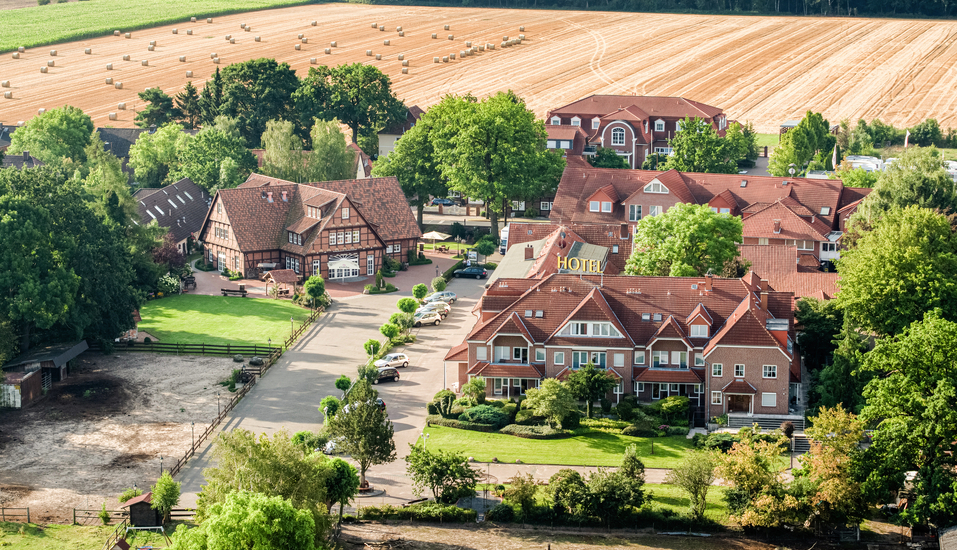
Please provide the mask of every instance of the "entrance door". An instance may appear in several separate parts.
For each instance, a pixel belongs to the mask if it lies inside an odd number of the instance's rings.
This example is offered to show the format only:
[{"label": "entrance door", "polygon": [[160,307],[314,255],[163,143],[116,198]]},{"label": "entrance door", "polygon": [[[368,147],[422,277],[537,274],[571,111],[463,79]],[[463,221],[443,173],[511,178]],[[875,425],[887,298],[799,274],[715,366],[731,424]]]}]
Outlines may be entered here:
[{"label": "entrance door", "polygon": [[358,254],[343,254],[345,255],[332,256],[329,261],[328,266],[330,279],[341,279],[351,277],[355,277],[359,275]]},{"label": "entrance door", "polygon": [[728,412],[741,412],[750,413],[750,407],[752,396],[748,395],[727,395],[728,403]]},{"label": "entrance door", "polygon": [[227,268],[226,259],[226,257],[224,253],[219,253],[218,256],[218,271],[221,272],[225,269]]}]

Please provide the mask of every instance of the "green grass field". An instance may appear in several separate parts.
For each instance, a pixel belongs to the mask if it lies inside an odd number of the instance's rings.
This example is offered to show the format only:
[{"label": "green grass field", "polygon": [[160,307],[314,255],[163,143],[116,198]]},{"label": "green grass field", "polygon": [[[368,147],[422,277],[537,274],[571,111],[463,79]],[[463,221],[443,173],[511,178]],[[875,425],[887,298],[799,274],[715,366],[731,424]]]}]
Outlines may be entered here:
[{"label": "green grass field", "polygon": [[[670,468],[685,457],[692,447],[692,441],[683,436],[672,436],[661,438],[642,438],[595,432],[563,439],[541,440],[526,439],[504,434],[488,433],[444,427],[428,427],[424,432],[429,435],[428,446],[463,454],[484,462],[496,457],[500,462],[513,463],[517,460],[534,464],[601,466],[619,466],[626,445],[638,444],[639,455],[647,468]],[[652,443],[655,449],[652,455]]]},{"label": "green grass field", "polygon": [[[654,496],[649,500],[662,509],[670,509],[679,514],[688,514],[690,503],[687,493],[675,485],[661,484],[646,484],[644,487],[645,491],[651,492]],[[709,490],[707,497],[706,517],[721,524],[728,524],[729,513],[724,496],[728,488],[721,486],[712,486]]]},{"label": "green grass field", "polygon": [[[101,548],[115,526],[60,525],[54,524],[45,526],[7,522],[0,522],[0,547],[7,547],[19,550],[68,550]],[[134,548],[141,546],[156,545],[162,549],[168,545],[161,533],[147,531],[131,531],[125,539]],[[167,533],[173,533],[170,528]]]},{"label": "green grass field", "polygon": [[779,134],[775,133],[766,134],[758,133],[756,136],[756,143],[758,147],[762,147],[767,146],[772,148],[776,146],[779,142]]},{"label": "green grass field", "polygon": [[274,345],[281,344],[290,334],[290,316],[295,319],[296,327],[308,317],[309,311],[286,300],[262,299],[197,295],[187,294],[149,301],[140,309],[141,321],[137,328],[156,337],[159,341],[173,343],[266,345],[268,338],[272,339]]},{"label": "green grass field", "polygon": [[233,0],[166,0],[159,2],[152,0],[89,0],[0,11],[0,53],[15,50],[18,46],[31,47],[107,35],[118,29],[124,32],[178,22],[188,22],[190,17],[204,18],[219,15],[315,3],[315,0],[244,0],[240,3]]}]

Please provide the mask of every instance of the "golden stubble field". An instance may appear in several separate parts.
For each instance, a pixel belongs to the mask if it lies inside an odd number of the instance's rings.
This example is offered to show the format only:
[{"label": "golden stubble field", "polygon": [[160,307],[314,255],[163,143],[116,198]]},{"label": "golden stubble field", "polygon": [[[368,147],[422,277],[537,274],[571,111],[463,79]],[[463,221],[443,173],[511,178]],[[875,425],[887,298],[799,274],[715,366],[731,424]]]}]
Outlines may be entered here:
[{"label": "golden stubble field", "polygon": [[[448,93],[482,96],[506,89],[517,91],[540,117],[549,109],[592,94],[678,95],[724,108],[730,117],[753,122],[759,131],[772,132],[786,119],[800,118],[807,109],[821,111],[830,119],[879,118],[900,127],[933,116],[945,127],[957,126],[957,45],[957,22],[944,21],[718,16],[386,6],[331,4],[290,8],[217,17],[212,24],[188,22],[133,32],[131,39],[111,36],[26,50],[18,60],[5,53],[0,60],[0,81],[9,81],[13,99],[0,99],[0,122],[11,124],[31,118],[41,109],[70,104],[86,110],[97,126],[131,127],[135,110],[143,106],[135,93],[156,85],[174,95],[191,79],[199,88],[215,69],[210,53],[218,53],[222,66],[256,57],[273,57],[305,75],[314,57],[319,64],[371,63],[391,76],[397,95],[411,105],[430,106]],[[434,65],[432,58],[462,51],[466,43],[495,43],[497,49]],[[517,37],[525,25],[525,43],[501,49],[502,36]],[[409,74],[401,74],[400,53],[409,61]],[[124,84],[121,90],[104,82],[109,77]],[[309,42],[294,50],[301,32]],[[43,75],[39,70],[51,60],[56,64]],[[333,40],[338,43],[329,56],[323,52]],[[386,26],[386,32],[371,28],[372,22]],[[156,51],[148,51],[149,42],[156,40]],[[395,27],[402,26],[406,36],[399,37]],[[383,58],[367,57],[367,49]],[[239,28],[248,23],[251,33]]]}]

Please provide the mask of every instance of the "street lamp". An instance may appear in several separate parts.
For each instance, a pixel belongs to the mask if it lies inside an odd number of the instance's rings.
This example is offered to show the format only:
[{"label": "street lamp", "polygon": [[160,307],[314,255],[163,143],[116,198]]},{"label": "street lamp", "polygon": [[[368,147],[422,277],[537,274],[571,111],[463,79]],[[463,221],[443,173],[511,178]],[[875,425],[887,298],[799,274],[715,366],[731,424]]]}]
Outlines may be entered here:
[{"label": "street lamp", "polygon": [[292,337],[294,330],[294,319],[291,315],[290,319],[291,327],[291,337]]},{"label": "street lamp", "polygon": [[193,448],[195,448],[195,441],[194,426],[195,422],[191,421],[191,435]]},{"label": "street lamp", "polygon": [[160,469],[160,476],[162,476],[163,472],[163,457],[164,456],[160,455],[161,468]]},{"label": "street lamp", "polygon": [[217,392],[217,405],[218,415],[222,414],[221,413],[220,404],[220,392]]}]

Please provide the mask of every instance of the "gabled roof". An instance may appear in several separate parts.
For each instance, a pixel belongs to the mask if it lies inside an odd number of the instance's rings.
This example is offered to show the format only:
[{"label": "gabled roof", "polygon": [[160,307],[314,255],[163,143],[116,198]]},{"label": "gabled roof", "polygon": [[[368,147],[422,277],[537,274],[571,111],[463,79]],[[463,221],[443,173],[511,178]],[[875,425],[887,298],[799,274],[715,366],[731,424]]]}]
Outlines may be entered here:
[{"label": "gabled roof", "polygon": [[23,154],[4,154],[0,168],[18,168],[16,169],[32,168],[44,166],[44,163],[27,152]]},{"label": "gabled roof", "polygon": [[85,339],[78,342],[59,343],[32,349],[13,359],[4,364],[2,368],[7,369],[30,363],[53,362],[54,366],[59,367],[76,357],[89,348]]},{"label": "gabled roof", "polygon": [[505,318],[495,331],[495,334],[518,334],[522,336],[530,343],[536,343],[535,339],[530,333],[522,319],[518,314],[518,312],[513,312]]},{"label": "gabled roof", "polygon": [[299,280],[299,275],[294,270],[288,269],[275,269],[266,273],[265,279],[274,283],[285,284],[296,284]]},{"label": "gabled roof", "polygon": [[833,299],[839,290],[837,283],[841,276],[835,272],[822,272],[818,268],[798,266],[799,258],[795,247],[765,245],[738,245],[742,258],[751,262],[751,270],[761,277],[769,281],[769,286],[777,291],[792,292],[795,299],[809,296],[824,299]]},{"label": "gabled roof", "polygon": [[140,222],[146,225],[155,220],[160,227],[168,228],[177,243],[192,235],[196,237],[203,226],[211,200],[207,192],[189,179],[184,178],[171,185],[157,189],[151,193],[137,196],[137,206]]},{"label": "gabled roof", "polygon": [[592,95],[564,106],[550,111],[549,115],[571,116],[578,115],[583,117],[588,116],[603,115],[620,110],[636,111],[647,116],[658,117],[681,118],[688,117],[711,118],[722,113],[721,109],[698,102],[679,97],[610,95]]},{"label": "gabled roof", "polygon": [[729,394],[756,394],[757,390],[755,387],[745,380],[733,380],[722,388],[722,392]]},{"label": "gabled roof", "polygon": [[690,347],[694,347],[688,339],[686,333],[682,330],[674,316],[675,315],[669,315],[660,326],[651,341],[649,341],[647,345],[651,345],[659,339],[678,339]]},{"label": "gabled roof", "polygon": [[543,378],[545,374],[534,365],[528,364],[491,364],[487,362],[478,362],[467,371],[470,376],[517,378]]},{"label": "gabled roof", "polygon": [[558,332],[571,321],[606,321],[611,323],[625,339],[588,336],[586,340],[596,346],[609,341],[609,347],[634,347],[634,342],[621,322],[618,317],[608,304],[599,288],[593,288],[585,297],[567,316],[547,339],[545,343],[558,344],[576,342],[580,343],[582,338],[573,336],[560,336]]},{"label": "gabled roof", "polygon": [[713,325],[713,320],[708,312],[706,307],[700,302],[695,308],[688,316],[686,320],[686,324],[690,324],[700,315],[709,325]]},{"label": "gabled roof", "polygon": [[767,329],[765,324],[769,314],[761,310],[753,292],[748,292],[746,298],[740,302],[738,306],[709,341],[702,352],[706,358],[718,345],[774,346],[780,348],[779,343]]},{"label": "gabled roof", "polygon": [[140,135],[150,130],[142,128],[97,128],[96,131],[103,142],[106,150],[110,151],[113,155],[121,159],[129,157],[129,151]]},{"label": "gabled roof", "polygon": [[120,507],[128,507],[134,504],[142,502],[147,503],[151,503],[151,498],[152,494],[151,491],[148,491],[123,503]]},{"label": "gabled roof", "polygon": [[370,177],[372,172],[372,164],[371,159],[356,143],[349,143],[347,147],[351,149],[356,153],[356,157],[355,161],[356,165],[356,171],[357,177],[364,178]]},{"label": "gabled roof", "polygon": [[[742,232],[744,236],[755,238],[766,238],[796,240],[827,241],[827,235],[831,230],[830,226],[816,216],[811,219],[803,218],[781,200],[780,199],[743,219],[743,225]],[[775,227],[779,225],[780,230],[775,232]]]},{"label": "gabled roof", "polygon": [[444,358],[444,361],[455,361],[464,362],[468,361],[468,353],[469,349],[468,342],[463,342],[450,349]]}]

